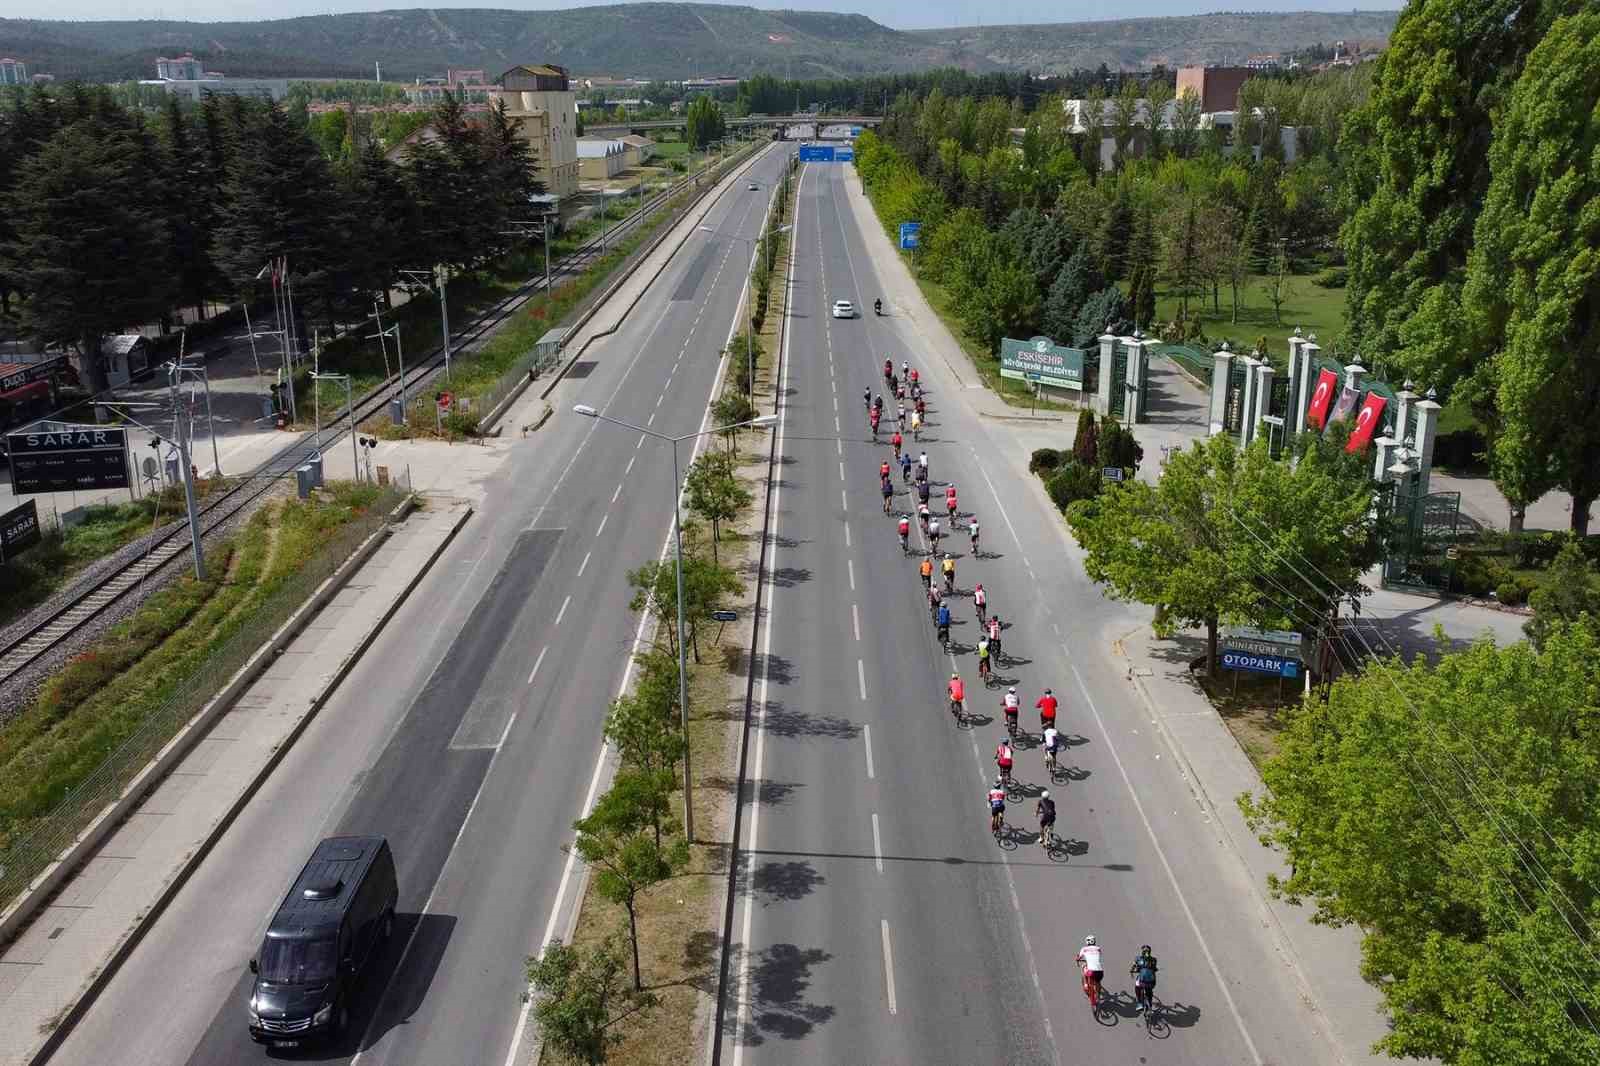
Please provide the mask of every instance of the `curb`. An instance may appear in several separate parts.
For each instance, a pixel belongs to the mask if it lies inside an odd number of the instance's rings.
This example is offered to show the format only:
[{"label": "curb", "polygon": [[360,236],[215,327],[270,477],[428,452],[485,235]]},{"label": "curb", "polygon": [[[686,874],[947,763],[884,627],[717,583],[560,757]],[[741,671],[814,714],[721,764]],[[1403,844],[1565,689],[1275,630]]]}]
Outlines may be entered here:
[{"label": "curb", "polygon": [[[1245,871],[1252,893],[1266,921],[1270,923],[1277,948],[1290,960],[1301,998],[1319,1021],[1324,1042],[1340,1063],[1350,1061],[1332,1020],[1323,1008],[1303,970],[1301,950],[1289,934],[1277,912],[1272,907],[1273,901],[1265,895],[1243,854],[1241,846],[1218,813],[1220,809],[1194,768],[1186,750],[1177,741],[1123,643],[1145,628],[1140,626],[1111,641],[1111,652],[1128,663],[1128,679],[1152,719],[1166,747],[1180,764],[1187,787],[1210,819],[1220,839]],[[1234,733],[1222,724],[1230,742],[1244,754]],[[1257,787],[1264,787],[1257,774]],[[1216,713],[1207,696],[1207,705]],[[1187,668],[1192,677],[1193,663]]]},{"label": "curb", "polygon": [[1064,423],[1065,416],[1012,415],[1008,414],[996,414],[979,411],[979,417],[995,421],[1032,423],[1040,422]]},{"label": "curb", "polygon": [[[124,937],[30,1059],[30,1066],[42,1066],[53,1054],[241,812],[445,550],[474,511],[468,505],[450,531],[313,700],[252,779],[175,872],[156,899]],[[135,804],[143,799],[206,732],[213,723],[342,588],[392,533],[392,525],[388,523],[373,533],[240,670],[235,677],[157,757],[124,793],[123,799],[85,834],[100,828],[95,847]],[[391,519],[402,519],[418,506],[412,493],[391,514]]]},{"label": "curb", "polygon": [[[672,258],[688,239],[686,233],[671,254],[657,267],[654,275],[622,312],[617,324],[608,329],[590,336],[560,368],[540,394],[541,399],[546,399],[563,380],[565,376],[594,341],[615,332],[626,317],[637,305],[654,282],[671,262]],[[610,290],[603,295],[569,330],[574,332],[579,329],[608,302],[617,290],[631,279],[633,275],[666,239],[675,227],[669,226],[662,230],[640,257],[633,267],[613,284]],[[717,188],[714,184],[700,191],[685,212],[684,219],[690,211]],[[734,178],[755,161],[755,157],[738,164],[723,180]],[[719,198],[731,189],[723,188],[713,199]],[[759,157],[763,149],[758,149],[752,156]]]}]

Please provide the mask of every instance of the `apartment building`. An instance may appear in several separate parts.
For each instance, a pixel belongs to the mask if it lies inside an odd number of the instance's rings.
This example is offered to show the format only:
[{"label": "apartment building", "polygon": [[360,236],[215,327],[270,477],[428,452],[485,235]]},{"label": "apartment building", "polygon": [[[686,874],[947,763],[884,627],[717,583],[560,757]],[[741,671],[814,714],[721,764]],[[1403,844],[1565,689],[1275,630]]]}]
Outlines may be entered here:
[{"label": "apartment building", "polygon": [[185,53],[175,58],[158,57],[156,61],[156,79],[166,81],[198,81],[206,76],[201,62],[192,53]]},{"label": "apartment building", "polygon": [[0,58],[0,84],[19,85],[25,84],[29,81],[25,62],[11,58]]},{"label": "apartment building", "polygon": [[507,116],[529,148],[536,176],[548,193],[564,199],[577,193],[579,172],[576,130],[577,110],[567,71],[558,65],[518,65],[503,73],[489,93],[491,102],[504,102]]}]

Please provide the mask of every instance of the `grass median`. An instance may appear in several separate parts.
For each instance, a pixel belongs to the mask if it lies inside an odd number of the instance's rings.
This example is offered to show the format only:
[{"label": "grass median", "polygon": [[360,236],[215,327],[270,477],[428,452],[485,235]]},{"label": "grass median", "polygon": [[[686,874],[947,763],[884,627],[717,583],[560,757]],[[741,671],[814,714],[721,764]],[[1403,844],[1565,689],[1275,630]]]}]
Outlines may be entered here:
[{"label": "grass median", "polygon": [[206,579],[184,576],[155,594],[56,672],[29,707],[0,730],[0,907],[37,875],[231,676],[381,520],[398,499],[395,493],[364,484],[331,482],[310,500],[275,500],[262,507],[238,531],[208,546]]}]

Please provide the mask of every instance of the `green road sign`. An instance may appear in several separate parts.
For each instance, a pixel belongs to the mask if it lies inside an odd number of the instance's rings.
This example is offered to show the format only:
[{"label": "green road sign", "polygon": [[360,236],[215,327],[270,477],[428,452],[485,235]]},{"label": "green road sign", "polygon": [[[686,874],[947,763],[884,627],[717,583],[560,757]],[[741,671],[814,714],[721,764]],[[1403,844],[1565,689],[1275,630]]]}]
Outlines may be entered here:
[{"label": "green road sign", "polygon": [[1001,352],[1001,377],[1037,383],[1046,387],[1082,390],[1086,352],[1080,349],[1059,346],[1046,337],[1039,336],[1026,341],[1003,338]]}]

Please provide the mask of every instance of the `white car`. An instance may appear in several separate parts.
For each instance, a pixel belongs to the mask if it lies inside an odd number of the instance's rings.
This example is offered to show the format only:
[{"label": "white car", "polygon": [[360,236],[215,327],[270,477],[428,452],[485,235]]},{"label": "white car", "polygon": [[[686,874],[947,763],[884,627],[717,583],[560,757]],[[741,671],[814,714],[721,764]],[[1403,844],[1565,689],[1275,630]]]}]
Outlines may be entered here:
[{"label": "white car", "polygon": [[855,310],[851,301],[845,300],[836,300],[832,306],[831,314],[833,318],[855,318]]},{"label": "white car", "polygon": [[758,191],[760,187],[758,183],[754,181],[750,181],[747,185],[747,189],[750,191]]}]

